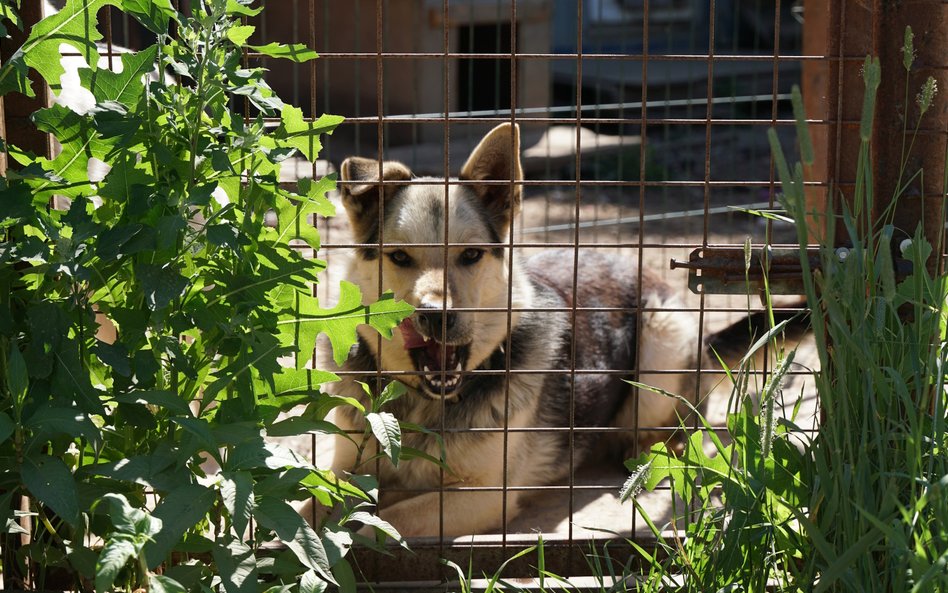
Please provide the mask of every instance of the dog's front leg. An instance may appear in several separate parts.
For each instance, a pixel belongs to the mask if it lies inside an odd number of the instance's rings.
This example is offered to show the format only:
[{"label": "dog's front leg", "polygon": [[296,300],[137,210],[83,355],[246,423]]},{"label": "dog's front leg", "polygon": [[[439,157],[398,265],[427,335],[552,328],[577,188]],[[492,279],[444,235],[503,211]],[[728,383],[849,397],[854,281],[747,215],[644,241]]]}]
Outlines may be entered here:
[{"label": "dog's front leg", "polygon": [[447,537],[487,533],[501,528],[504,520],[503,510],[506,505],[506,521],[511,520],[518,512],[519,492],[483,491],[445,491],[442,496],[439,492],[430,492],[400,501],[390,506],[381,508],[379,513],[380,517],[395,527],[403,537],[436,536],[441,532],[441,517],[443,517],[443,535]]}]

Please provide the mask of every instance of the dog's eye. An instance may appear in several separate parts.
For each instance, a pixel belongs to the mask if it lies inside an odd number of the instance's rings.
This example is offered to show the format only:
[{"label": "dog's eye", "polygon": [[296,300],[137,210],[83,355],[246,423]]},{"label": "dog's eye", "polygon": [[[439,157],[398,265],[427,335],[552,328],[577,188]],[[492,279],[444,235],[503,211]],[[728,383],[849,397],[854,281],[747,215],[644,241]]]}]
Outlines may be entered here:
[{"label": "dog's eye", "polygon": [[468,248],[460,255],[460,263],[463,265],[472,265],[478,262],[484,254],[484,250],[476,248]]},{"label": "dog's eye", "polygon": [[402,267],[406,267],[412,265],[412,257],[402,250],[397,250],[391,252],[387,254],[390,260],[396,265]]}]

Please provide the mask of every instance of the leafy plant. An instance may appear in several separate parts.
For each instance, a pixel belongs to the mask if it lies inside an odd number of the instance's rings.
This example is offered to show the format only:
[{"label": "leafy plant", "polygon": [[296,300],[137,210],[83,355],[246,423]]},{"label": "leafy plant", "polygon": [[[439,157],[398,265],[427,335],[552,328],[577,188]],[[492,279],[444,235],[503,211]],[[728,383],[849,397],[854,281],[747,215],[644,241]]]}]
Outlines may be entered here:
[{"label": "leafy plant", "polygon": [[[58,104],[32,115],[36,128],[55,136],[62,148],[53,159],[5,147],[20,166],[0,181],[0,521],[4,525],[5,581],[17,587],[97,589],[145,586],[166,592],[205,588],[236,593],[295,586],[302,592],[319,591],[349,569],[344,558],[354,536],[345,525],[329,524],[315,531],[286,502],[313,497],[326,506],[370,500],[371,483],[347,483],[267,438],[337,430],[324,419],[327,411],[346,402],[319,391],[335,375],[307,368],[318,332],[329,336],[337,362],[345,357],[359,324],[369,324],[385,336],[412,310],[388,294],[366,306],[356,286],[343,283],[339,305],[326,310],[310,293],[326,262],[306,257],[302,250],[320,247],[314,217],[334,214],[326,195],[335,179],[302,180],[291,189],[278,182],[281,164],[295,154],[314,161],[323,134],[331,133],[342,118],[324,115],[311,122],[298,109],[281,102],[263,80],[264,69],[245,65],[245,51],[301,61],[317,55],[300,45],[249,45],[254,28],[241,21],[262,11],[249,0],[206,0],[185,14],[165,0],[69,0],[64,9],[33,27],[24,47],[0,67],[0,90],[33,93],[25,74],[33,67],[58,94],[79,91],[60,88],[60,43],[75,47],[89,66],[78,70],[82,86],[94,99],[94,108],[83,114]],[[155,46],[121,56],[122,72],[100,69],[96,12],[108,4],[125,11],[158,36]],[[68,209],[49,208],[53,196],[69,198]],[[264,554],[265,546],[280,539],[287,551]],[[103,163],[107,172],[99,181],[88,173]],[[288,419],[280,414],[300,405],[304,413]],[[29,531],[30,544],[16,546],[22,531]],[[173,72],[175,83],[154,73]]]}]

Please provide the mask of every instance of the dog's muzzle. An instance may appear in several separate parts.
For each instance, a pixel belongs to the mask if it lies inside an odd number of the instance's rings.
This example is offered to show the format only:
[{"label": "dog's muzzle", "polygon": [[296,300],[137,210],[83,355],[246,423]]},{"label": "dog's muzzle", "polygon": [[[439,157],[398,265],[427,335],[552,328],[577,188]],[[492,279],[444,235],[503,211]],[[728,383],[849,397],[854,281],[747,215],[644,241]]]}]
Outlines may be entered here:
[{"label": "dog's muzzle", "polygon": [[[462,381],[462,375],[470,353],[470,344],[451,344],[439,341],[433,337],[425,337],[419,329],[430,335],[435,334],[441,329],[442,312],[419,312],[414,316],[418,321],[417,325],[410,319],[404,320],[399,326],[404,342],[404,346],[409,353],[416,370],[423,373],[420,378],[423,389],[428,396],[450,398],[457,394]],[[450,330],[456,321],[446,319],[448,326],[445,330]]]}]

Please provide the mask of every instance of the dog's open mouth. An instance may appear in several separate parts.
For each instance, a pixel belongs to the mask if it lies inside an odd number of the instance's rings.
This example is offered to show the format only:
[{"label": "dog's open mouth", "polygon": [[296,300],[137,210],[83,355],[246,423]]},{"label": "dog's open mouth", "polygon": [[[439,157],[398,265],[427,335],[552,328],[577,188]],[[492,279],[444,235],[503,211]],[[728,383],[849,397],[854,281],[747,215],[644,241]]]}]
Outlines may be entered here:
[{"label": "dog's open mouth", "polygon": [[416,330],[411,320],[407,319],[399,325],[403,338],[405,347],[408,351],[416,370],[422,372],[421,381],[423,386],[431,395],[449,397],[456,393],[461,383],[461,374],[468,360],[470,349],[469,344],[446,344],[431,338],[426,338]]}]

